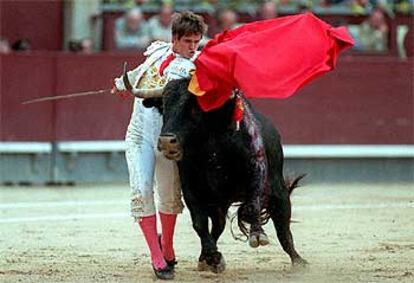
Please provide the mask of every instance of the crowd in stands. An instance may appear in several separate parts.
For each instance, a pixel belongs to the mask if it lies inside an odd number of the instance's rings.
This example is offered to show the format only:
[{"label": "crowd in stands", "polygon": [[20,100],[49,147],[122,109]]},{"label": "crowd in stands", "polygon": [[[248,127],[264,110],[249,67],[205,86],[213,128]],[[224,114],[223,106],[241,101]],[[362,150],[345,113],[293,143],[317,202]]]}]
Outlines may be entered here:
[{"label": "crowd in stands", "polygon": [[[390,23],[394,18],[396,14],[400,12],[413,14],[414,8],[414,0],[277,0],[253,0],[249,1],[231,0],[204,0],[200,1],[186,0],[102,0],[103,7],[107,5],[115,5],[124,13],[115,20],[113,28],[113,41],[117,50],[128,50],[145,49],[153,40],[171,41],[171,20],[175,10],[191,9],[195,10],[204,8],[198,12],[208,16],[209,30],[201,45],[220,32],[236,28],[247,21],[240,15],[249,15],[248,21],[271,19],[283,15],[298,13],[307,10],[315,11],[316,7],[333,12],[332,7],[344,9],[351,15],[362,15],[367,18],[360,24],[354,25],[348,25],[350,31],[355,40],[355,51],[366,51],[385,52],[389,46],[390,38]],[[96,52],[96,44],[89,38],[78,40],[70,40],[66,49],[73,52],[88,54]],[[18,51],[31,50],[30,40],[23,39],[18,42],[11,44],[4,38],[0,38],[0,53],[8,53],[13,50]],[[342,21],[339,25],[347,25],[348,23]],[[408,33],[409,26],[404,31]]]},{"label": "crowd in stands", "polygon": [[69,51],[77,53],[86,54],[90,54],[94,53],[94,49],[95,49],[93,40],[90,38],[84,38],[80,40],[73,40],[69,41],[69,45],[68,47]]},{"label": "crowd in stands", "polygon": [[126,12],[124,16],[117,19],[115,23],[114,39],[118,49],[135,49],[137,48],[142,49],[149,45],[149,43],[155,40],[160,40],[169,42],[171,39],[171,19],[174,11],[172,5],[168,3],[164,3],[160,5],[159,12],[147,21],[146,21],[140,8],[136,7]]},{"label": "crowd in stands", "polygon": [[0,54],[8,54],[12,52],[21,52],[28,51],[32,50],[32,46],[30,40],[26,38],[20,39],[11,44],[10,43],[8,39],[0,37]]},{"label": "crowd in stands", "polygon": [[[304,8],[312,9],[318,7],[323,7],[342,6],[348,9],[350,13],[366,13],[378,6],[381,6],[387,10],[402,13],[406,13],[413,12],[414,0],[272,0],[282,7],[286,7],[286,6],[300,10]],[[162,2],[174,3],[178,10],[187,9],[196,10],[215,11],[219,7],[225,7],[241,11],[259,7],[265,0],[218,0],[171,0],[167,1],[157,0],[103,0],[103,4],[111,4],[126,8],[131,8],[137,6],[154,7],[158,6]]]},{"label": "crowd in stands", "polygon": [[[389,25],[387,18],[391,19],[393,15],[389,8],[391,4],[395,5],[405,3],[412,7],[414,4],[413,0],[399,1],[363,0],[334,0],[300,1],[281,0],[277,1],[250,1],[256,2],[255,14],[250,18],[253,20],[259,20],[276,18],[279,14],[279,10],[285,5],[300,5],[300,11],[309,10],[311,6],[317,4],[321,7],[330,7],[334,5],[341,5],[349,8],[349,12],[358,14],[365,13],[367,19],[359,25],[349,26],[350,31],[356,42],[354,50],[359,51],[368,51],[383,52],[387,51],[389,40]],[[150,4],[151,0],[142,0],[140,1],[134,1],[135,6],[116,21],[114,36],[117,49],[144,48],[151,42],[158,39],[166,41],[170,41],[170,23],[173,12],[172,1],[165,1],[159,5],[160,9],[157,13],[146,21],[141,10]],[[238,1],[208,0],[204,4],[215,4],[217,8],[210,18],[209,24],[208,37],[212,38],[216,34],[225,30],[231,30],[243,24],[239,21],[239,13],[235,7],[247,1]],[[176,0],[177,4],[191,6],[193,1]],[[117,0],[125,3],[128,1]]]},{"label": "crowd in stands", "polygon": [[124,49],[135,48],[144,49],[150,42],[149,32],[148,32],[143,14],[139,8],[133,8],[126,13],[123,17],[121,17],[115,22],[114,37],[117,49]]},{"label": "crowd in stands", "polygon": [[373,10],[368,19],[361,24],[355,31],[353,35],[355,42],[355,50],[380,51],[386,51],[388,44],[388,38],[389,28],[386,21],[385,14],[380,8]]}]

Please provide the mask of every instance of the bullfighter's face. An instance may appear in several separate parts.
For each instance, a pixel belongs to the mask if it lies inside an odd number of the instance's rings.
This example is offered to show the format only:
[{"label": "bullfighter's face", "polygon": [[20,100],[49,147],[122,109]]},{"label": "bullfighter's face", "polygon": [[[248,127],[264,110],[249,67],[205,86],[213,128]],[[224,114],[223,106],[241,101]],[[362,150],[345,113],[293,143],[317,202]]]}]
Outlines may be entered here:
[{"label": "bullfighter's face", "polygon": [[173,51],[179,54],[184,57],[189,59],[193,57],[198,48],[202,35],[198,34],[191,34],[189,35],[185,35],[179,38],[175,36],[173,38]]}]

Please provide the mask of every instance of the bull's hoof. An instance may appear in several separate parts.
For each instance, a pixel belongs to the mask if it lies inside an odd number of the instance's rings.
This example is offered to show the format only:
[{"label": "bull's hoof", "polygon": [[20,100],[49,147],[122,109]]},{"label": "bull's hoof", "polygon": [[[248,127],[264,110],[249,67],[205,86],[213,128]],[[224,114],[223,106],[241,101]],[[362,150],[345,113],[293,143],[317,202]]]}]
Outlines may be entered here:
[{"label": "bull's hoof", "polygon": [[292,259],[292,265],[296,267],[304,267],[309,264],[306,260],[300,257],[299,257]]},{"label": "bull's hoof", "polygon": [[251,233],[249,239],[249,245],[253,248],[257,248],[259,245],[264,246],[269,244],[269,240],[267,236],[264,232],[259,232],[261,233],[254,232],[256,233]]},{"label": "bull's hoof", "polygon": [[220,273],[224,271],[226,267],[226,263],[223,256],[220,253],[220,257],[218,262],[209,264],[205,258],[199,260],[197,268],[198,271],[210,271],[216,273]]},{"label": "bull's hoof", "polygon": [[204,260],[200,260],[198,263],[197,270],[200,271],[209,271],[210,269],[209,270],[209,265],[207,263],[205,259]]}]

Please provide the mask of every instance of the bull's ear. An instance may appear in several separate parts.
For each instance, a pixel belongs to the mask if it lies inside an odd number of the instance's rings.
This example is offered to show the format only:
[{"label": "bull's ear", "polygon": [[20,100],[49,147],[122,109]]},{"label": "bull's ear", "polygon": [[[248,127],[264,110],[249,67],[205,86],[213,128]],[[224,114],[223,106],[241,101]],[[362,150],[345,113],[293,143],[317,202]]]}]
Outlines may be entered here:
[{"label": "bull's ear", "polygon": [[143,106],[147,108],[150,108],[154,107],[158,110],[161,115],[163,114],[163,103],[162,98],[147,98],[142,101]]},{"label": "bull's ear", "polygon": [[160,108],[162,107],[162,98],[145,98],[147,99],[143,99],[142,103],[144,107],[149,108],[155,107]]}]

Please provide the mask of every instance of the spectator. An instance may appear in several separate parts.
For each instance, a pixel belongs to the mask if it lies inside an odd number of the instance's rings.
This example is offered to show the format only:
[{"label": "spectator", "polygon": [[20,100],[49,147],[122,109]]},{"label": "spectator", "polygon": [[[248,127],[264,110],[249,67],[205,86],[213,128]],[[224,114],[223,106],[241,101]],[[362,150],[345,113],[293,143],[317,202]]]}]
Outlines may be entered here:
[{"label": "spectator", "polygon": [[172,5],[165,1],[160,7],[159,14],[151,18],[148,22],[148,32],[150,39],[150,41],[159,40],[167,42],[171,42],[171,18],[173,13],[173,9]]},{"label": "spectator", "polygon": [[10,51],[10,45],[8,40],[4,38],[1,38],[0,36],[0,54],[6,54],[10,53],[11,49]]},{"label": "spectator", "polygon": [[383,10],[377,8],[372,12],[367,20],[363,22],[359,28],[359,31],[357,40],[357,44],[356,48],[365,51],[386,51],[388,44],[388,33],[389,29],[386,21],[385,14]]},{"label": "spectator", "polygon": [[90,54],[94,52],[94,45],[93,41],[89,38],[85,38],[79,41],[77,40],[71,40],[69,43],[69,49],[71,52],[87,54]]},{"label": "spectator", "polygon": [[81,48],[80,42],[76,40],[70,40],[68,44],[68,47],[69,51],[77,53],[78,52],[80,52]]},{"label": "spectator", "polygon": [[409,13],[414,11],[414,1],[412,0],[394,0],[394,2],[395,10],[400,13]]},{"label": "spectator", "polygon": [[348,0],[320,0],[319,3],[319,5],[323,7],[327,7],[333,5],[341,4],[345,4],[350,1]]},{"label": "spectator", "polygon": [[91,54],[94,53],[94,43],[92,39],[88,38],[83,38],[85,39],[82,39],[80,43],[81,43],[81,53],[87,54]]},{"label": "spectator", "polygon": [[295,2],[297,2],[297,12],[301,13],[309,11],[311,11],[314,5],[314,2],[310,0],[300,0]]},{"label": "spectator", "polygon": [[214,37],[215,34],[222,32],[226,30],[231,30],[241,25],[238,22],[238,17],[235,11],[231,9],[227,8],[223,8],[223,9],[217,11],[217,15],[216,17],[217,21],[217,25],[211,29],[210,34],[211,37]]},{"label": "spectator", "polygon": [[352,0],[351,3],[351,11],[355,14],[363,14],[367,12],[368,11],[372,10],[372,6],[369,0]]},{"label": "spectator", "polygon": [[30,51],[32,50],[32,46],[30,40],[26,38],[24,38],[16,41],[12,46],[12,50],[19,52],[26,51]]},{"label": "spectator", "polygon": [[272,1],[265,1],[261,6],[260,4],[259,12],[258,10],[259,14],[258,19],[261,20],[271,19],[276,18],[278,14],[276,2]]},{"label": "spectator", "polygon": [[143,49],[147,47],[149,43],[149,37],[147,31],[146,23],[142,13],[139,8],[134,8],[126,13],[124,16],[116,20],[115,25],[115,43],[117,49]]},{"label": "spectator", "polygon": [[293,4],[290,2],[295,2],[297,1],[285,0],[280,0],[276,2],[278,3],[278,4],[282,6],[287,5]]},{"label": "spectator", "polygon": [[147,0],[102,0],[102,3],[105,4],[109,4],[116,5],[120,6],[124,8],[130,9],[136,6],[140,6],[146,4],[146,2],[150,2]]}]

